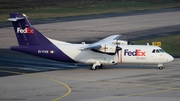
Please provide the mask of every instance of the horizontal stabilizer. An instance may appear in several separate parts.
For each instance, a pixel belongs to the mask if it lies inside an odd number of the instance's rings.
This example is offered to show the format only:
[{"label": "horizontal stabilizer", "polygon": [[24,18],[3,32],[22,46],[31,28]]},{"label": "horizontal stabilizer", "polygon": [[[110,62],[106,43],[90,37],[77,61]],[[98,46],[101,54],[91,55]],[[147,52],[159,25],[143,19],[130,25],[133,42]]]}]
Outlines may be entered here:
[{"label": "horizontal stabilizer", "polygon": [[16,21],[25,19],[25,17],[18,17],[14,18],[10,18],[6,20],[12,21]]}]

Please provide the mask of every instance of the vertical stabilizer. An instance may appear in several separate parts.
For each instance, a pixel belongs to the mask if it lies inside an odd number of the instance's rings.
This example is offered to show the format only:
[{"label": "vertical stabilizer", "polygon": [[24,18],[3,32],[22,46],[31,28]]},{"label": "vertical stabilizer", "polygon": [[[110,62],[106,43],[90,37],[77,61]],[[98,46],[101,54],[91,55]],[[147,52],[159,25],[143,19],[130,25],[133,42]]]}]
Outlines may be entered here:
[{"label": "vertical stabilizer", "polygon": [[12,22],[14,29],[18,42],[20,46],[22,45],[26,45],[30,46],[35,45],[45,45],[52,44],[48,39],[32,26],[28,19],[26,15],[21,13],[10,13],[10,18],[7,20],[11,21],[12,21]]}]

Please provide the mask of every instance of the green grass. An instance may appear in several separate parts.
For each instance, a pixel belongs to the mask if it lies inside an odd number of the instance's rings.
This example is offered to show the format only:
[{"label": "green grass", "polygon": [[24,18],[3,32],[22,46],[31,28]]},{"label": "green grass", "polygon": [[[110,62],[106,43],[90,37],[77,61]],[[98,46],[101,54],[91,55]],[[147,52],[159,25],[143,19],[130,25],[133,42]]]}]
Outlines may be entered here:
[{"label": "green grass", "polygon": [[173,55],[180,54],[180,46],[179,48],[180,42],[180,34],[176,35],[166,36],[163,37],[150,39],[143,40],[132,42],[135,44],[144,44],[145,45],[147,43],[152,44],[152,42],[161,42],[161,46],[160,47],[162,48],[167,52]]},{"label": "green grass", "polygon": [[148,10],[164,8],[179,7],[180,7],[180,1],[176,0],[144,0],[147,2],[134,2],[138,0],[130,0],[126,1],[122,0],[44,0],[42,3],[42,0],[1,0],[0,3],[0,15],[1,17],[0,22],[5,22],[9,15],[7,14],[10,12],[22,12],[29,16],[30,19],[52,18],[59,17],[73,16],[82,15],[101,14],[104,13],[124,12],[131,11],[144,10]]}]

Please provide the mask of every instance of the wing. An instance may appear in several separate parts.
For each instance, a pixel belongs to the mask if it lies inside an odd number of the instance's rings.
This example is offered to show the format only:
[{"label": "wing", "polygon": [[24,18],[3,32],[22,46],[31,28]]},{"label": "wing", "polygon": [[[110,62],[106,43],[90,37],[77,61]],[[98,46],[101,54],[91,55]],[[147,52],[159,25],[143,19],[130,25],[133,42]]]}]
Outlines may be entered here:
[{"label": "wing", "polygon": [[96,49],[97,50],[106,45],[114,45],[112,44],[114,40],[118,40],[119,39],[121,35],[113,35],[111,36],[110,36],[99,41],[94,43],[82,48],[82,50]]}]

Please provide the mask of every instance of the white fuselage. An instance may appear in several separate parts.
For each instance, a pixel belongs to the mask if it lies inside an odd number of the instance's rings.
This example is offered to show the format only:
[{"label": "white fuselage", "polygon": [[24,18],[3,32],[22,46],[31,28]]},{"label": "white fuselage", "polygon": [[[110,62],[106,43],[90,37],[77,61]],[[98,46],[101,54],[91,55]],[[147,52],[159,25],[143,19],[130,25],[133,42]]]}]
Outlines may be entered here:
[{"label": "white fuselage", "polygon": [[[72,44],[66,43],[68,44],[56,44],[56,46],[64,52],[64,53],[77,62],[79,62],[87,64],[93,64],[98,61],[99,62],[104,65],[110,65],[120,63],[129,63],[146,64],[163,64],[169,62],[173,60],[173,57],[167,53],[160,50],[162,50],[161,48],[156,46],[136,45],[121,45],[119,46],[123,49],[121,50],[119,50],[119,52],[115,54],[108,54],[100,52],[95,52],[91,50],[81,50],[81,48],[86,46],[89,44]],[[154,50],[155,52],[152,51]]]}]

